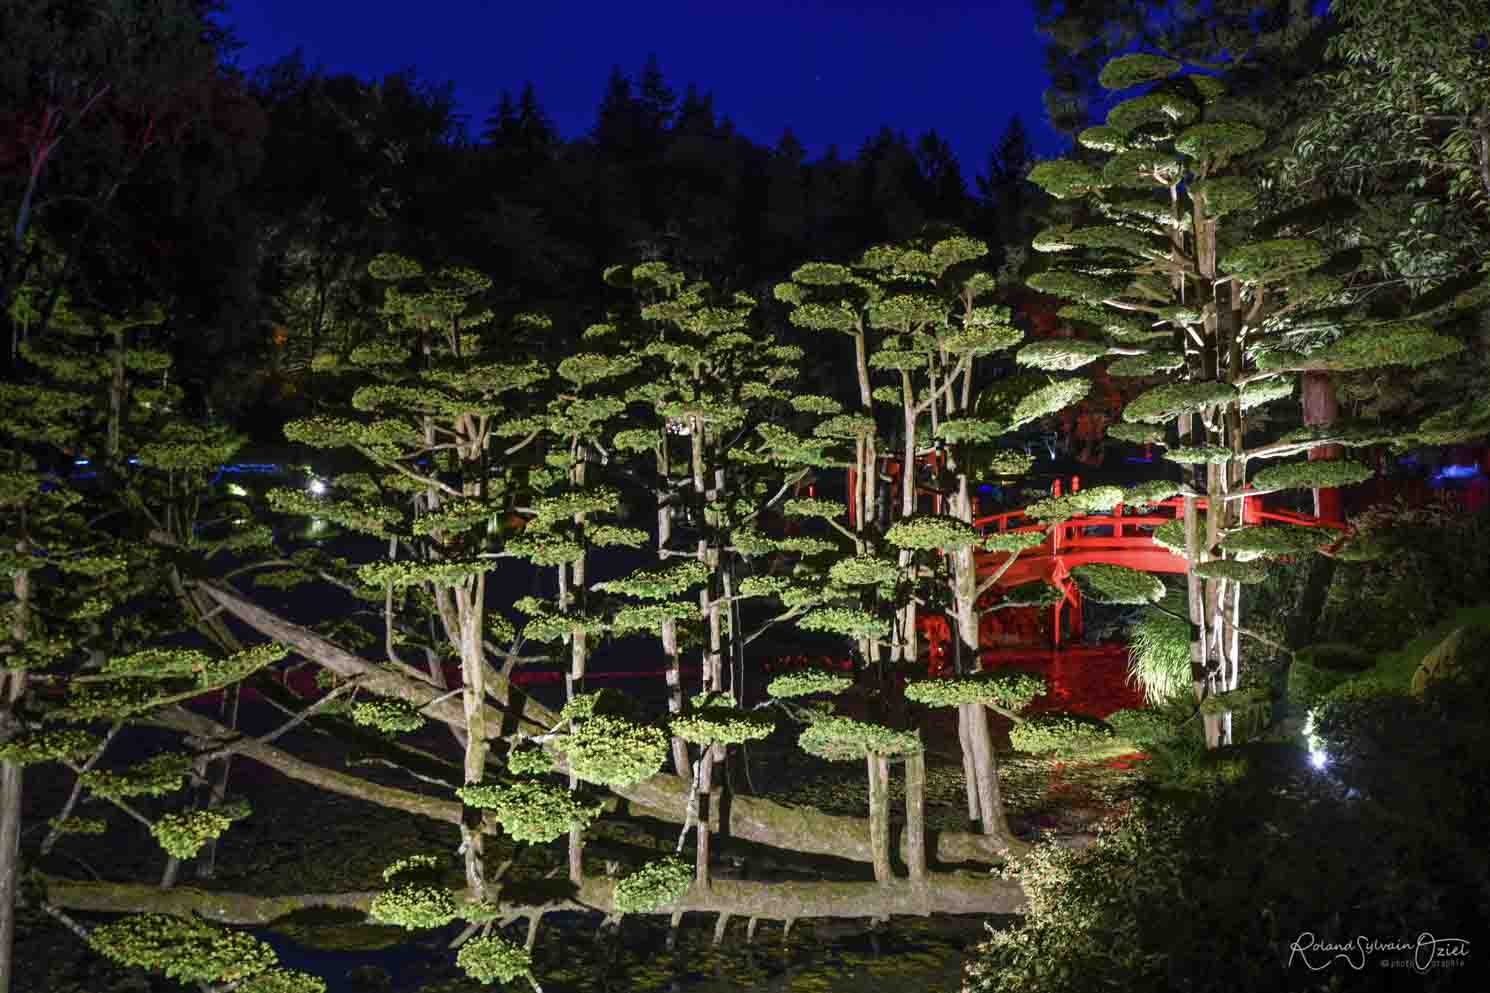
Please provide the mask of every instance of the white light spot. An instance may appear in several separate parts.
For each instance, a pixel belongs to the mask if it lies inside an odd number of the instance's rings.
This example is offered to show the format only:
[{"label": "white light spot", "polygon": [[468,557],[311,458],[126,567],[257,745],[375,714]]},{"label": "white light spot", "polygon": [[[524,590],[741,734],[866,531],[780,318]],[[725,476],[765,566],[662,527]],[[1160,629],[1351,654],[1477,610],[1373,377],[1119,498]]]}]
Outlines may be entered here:
[{"label": "white light spot", "polygon": [[1328,765],[1329,759],[1328,755],[1324,751],[1317,749],[1310,750],[1310,761],[1313,767],[1317,770],[1322,770]]},{"label": "white light spot", "polygon": [[325,482],[319,479],[312,479],[308,485],[308,489],[311,494],[318,496],[324,495],[328,488]]}]

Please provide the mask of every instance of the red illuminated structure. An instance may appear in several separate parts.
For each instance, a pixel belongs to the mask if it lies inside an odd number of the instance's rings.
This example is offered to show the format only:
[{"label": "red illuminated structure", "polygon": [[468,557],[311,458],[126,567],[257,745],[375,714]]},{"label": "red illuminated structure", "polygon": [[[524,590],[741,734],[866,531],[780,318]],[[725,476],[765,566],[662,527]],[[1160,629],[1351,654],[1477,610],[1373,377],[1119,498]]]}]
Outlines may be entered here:
[{"label": "red illuminated structure", "polygon": [[[1051,638],[1055,645],[1060,644],[1062,615],[1069,604],[1074,635],[1081,636],[1081,595],[1070,575],[1072,567],[1095,563],[1115,564],[1154,573],[1184,573],[1188,566],[1185,558],[1152,541],[1153,530],[1183,515],[1183,500],[1176,496],[1136,513],[1120,504],[1107,513],[1081,514],[1059,524],[1047,525],[1029,519],[1022,508],[977,518],[973,524],[981,531],[1046,531],[1045,541],[1022,552],[1004,573],[998,586],[1006,589],[1033,581],[1044,581],[1062,591],[1062,599],[1052,606]],[[1271,521],[1300,525],[1344,528],[1340,523],[1290,511],[1264,509],[1261,496],[1244,498],[1243,523],[1253,526]],[[1006,553],[978,553],[979,576],[994,573],[1006,558]],[[1070,478],[1070,492],[1080,489],[1079,477]],[[1062,493],[1059,479],[1051,487],[1054,497]],[[1195,500],[1199,510],[1205,510],[1205,498]]]}]

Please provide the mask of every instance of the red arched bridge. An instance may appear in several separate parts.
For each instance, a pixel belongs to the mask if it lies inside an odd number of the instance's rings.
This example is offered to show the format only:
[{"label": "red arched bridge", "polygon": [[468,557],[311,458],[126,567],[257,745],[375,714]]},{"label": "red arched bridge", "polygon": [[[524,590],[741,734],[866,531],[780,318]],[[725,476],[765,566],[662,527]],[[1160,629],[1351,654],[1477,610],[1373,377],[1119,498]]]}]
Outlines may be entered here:
[{"label": "red arched bridge", "polygon": [[[978,552],[977,557],[978,576],[985,578],[1004,570],[988,595],[993,602],[1010,589],[1030,582],[1043,581],[1058,590],[1060,598],[1050,608],[1048,633],[1027,607],[985,612],[980,627],[981,648],[1046,639],[1059,647],[1063,623],[1068,616],[1073,637],[1082,635],[1081,593],[1070,575],[1074,567],[1094,563],[1114,564],[1156,573],[1184,573],[1187,567],[1185,558],[1154,542],[1153,530],[1183,515],[1183,499],[1176,497],[1137,510],[1120,504],[1106,512],[1080,514],[1054,525],[1030,519],[1023,507],[975,518],[974,525],[982,532],[1045,532],[1045,540],[1020,552],[1009,565],[1007,552]],[[1298,525],[1343,528],[1343,523],[1287,510],[1265,508],[1261,495],[1243,499],[1243,523],[1253,525],[1275,522]],[[945,617],[938,614],[922,616],[917,623],[934,661],[942,657],[951,636]],[[1079,476],[1070,478],[1067,493],[1080,488]],[[1052,484],[1052,496],[1061,496],[1061,480]],[[1205,509],[1205,498],[1196,500],[1199,509]]]}]

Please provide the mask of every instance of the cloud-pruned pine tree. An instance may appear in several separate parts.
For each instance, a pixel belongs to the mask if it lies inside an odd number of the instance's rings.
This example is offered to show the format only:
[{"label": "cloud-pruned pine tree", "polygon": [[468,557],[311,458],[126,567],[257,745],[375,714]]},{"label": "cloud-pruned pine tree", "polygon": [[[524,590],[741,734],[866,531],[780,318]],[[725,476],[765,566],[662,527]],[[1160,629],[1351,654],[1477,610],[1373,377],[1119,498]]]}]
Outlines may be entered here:
[{"label": "cloud-pruned pine tree", "polygon": [[[974,482],[986,475],[1020,475],[1030,467],[1027,455],[998,444],[1003,435],[1079,400],[1091,385],[1080,376],[1030,376],[987,398],[974,387],[976,360],[1015,347],[1024,335],[1011,325],[1007,308],[987,302],[998,282],[978,265],[988,248],[974,239],[958,236],[872,249],[852,265],[809,262],[776,288],[776,296],[793,307],[789,318],[798,326],[848,335],[853,345],[851,382],[857,383],[858,410],[829,417],[813,433],[834,440],[852,481],[848,523],[833,525],[854,540],[851,553],[824,559],[818,578],[817,606],[798,623],[806,629],[832,631],[856,639],[863,662],[882,671],[888,663],[915,661],[917,611],[948,610],[955,617],[960,675],[969,673],[979,659],[978,626],[987,595],[1021,548],[1041,540],[1042,534],[995,540],[1006,559],[993,576],[979,579],[977,551],[992,549],[974,527]],[[957,701],[970,817],[1005,847],[1018,844],[1005,823],[985,708],[1002,690],[991,686]],[[919,505],[920,467],[929,460],[934,475],[929,484],[943,495],[936,513],[925,513]],[[890,454],[899,462],[898,493],[881,488],[882,458]],[[892,438],[880,430],[893,423]]]},{"label": "cloud-pruned pine tree", "polygon": [[[1101,72],[1104,86],[1134,94],[1113,105],[1105,123],[1081,132],[1081,144],[1106,156],[1098,163],[1062,158],[1037,165],[1030,177],[1055,197],[1084,202],[1087,217],[1037,234],[1032,245],[1055,261],[1027,279],[1030,287],[1070,300],[1061,315],[1100,334],[1100,348],[1084,341],[1059,354],[1026,359],[1074,368],[1115,354],[1110,373],[1153,378],[1155,384],[1127,403],[1114,437],[1158,443],[1184,478],[1183,554],[1189,561],[1187,580],[1193,681],[1199,697],[1219,696],[1238,688],[1243,586],[1258,579],[1257,547],[1244,552],[1243,498],[1277,491],[1349,485],[1369,477],[1370,469],[1351,459],[1287,461],[1321,445],[1364,446],[1454,434],[1439,418],[1418,426],[1344,422],[1258,437],[1255,410],[1293,397],[1300,374],[1426,365],[1457,353],[1463,343],[1433,328],[1439,313],[1376,321],[1348,306],[1348,281],[1360,264],[1360,252],[1332,253],[1311,237],[1308,215],[1260,216],[1256,208],[1265,174],[1254,155],[1269,137],[1242,105],[1228,101],[1221,78],[1184,72],[1179,61],[1142,52],[1113,59]],[[1211,705],[1207,728],[1212,745],[1228,741],[1230,723],[1224,706]],[[1098,598],[1143,587],[1105,575],[1094,585]]]},{"label": "cloud-pruned pine tree", "polygon": [[[187,426],[178,415],[182,391],[171,382],[171,357],[162,345],[158,309],[125,319],[77,310],[62,300],[48,335],[19,345],[22,378],[0,385],[0,512],[11,582],[4,598],[6,623],[0,644],[0,926],[0,989],[9,984],[9,945],[20,869],[16,834],[25,766],[61,765],[73,777],[71,789],[38,847],[45,856],[68,834],[106,832],[107,821],[78,813],[84,799],[107,802],[147,830],[168,856],[159,889],[172,887],[182,861],[194,858],[210,874],[212,844],[249,809],[225,798],[230,751],[171,749],[121,768],[104,768],[100,761],[125,726],[153,718],[205,693],[222,692],[231,722],[237,684],[286,658],[287,648],[271,642],[244,646],[209,612],[189,579],[194,561],[219,555],[250,559],[272,543],[268,528],[242,525],[243,502],[211,491],[209,479],[241,443],[229,431]],[[272,952],[251,938],[240,944],[241,962],[215,956],[203,935],[181,920],[128,918],[87,934],[92,946],[113,959],[216,982],[248,977],[296,993],[325,990],[316,978],[277,968]],[[139,796],[164,797],[169,809],[150,817],[136,808]],[[183,648],[179,636],[194,632],[201,641]],[[202,790],[197,800],[181,796],[188,785]]]}]

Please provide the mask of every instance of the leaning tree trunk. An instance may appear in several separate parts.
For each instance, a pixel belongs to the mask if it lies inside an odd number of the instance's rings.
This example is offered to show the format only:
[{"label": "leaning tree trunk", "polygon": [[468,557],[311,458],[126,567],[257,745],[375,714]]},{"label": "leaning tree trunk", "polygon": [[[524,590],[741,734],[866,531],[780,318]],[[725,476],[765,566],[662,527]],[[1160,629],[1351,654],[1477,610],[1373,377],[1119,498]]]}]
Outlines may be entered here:
[{"label": "leaning tree trunk", "polygon": [[[464,709],[431,685],[359,657],[309,629],[286,620],[219,583],[205,582],[200,586],[229,613],[271,640],[279,641],[343,679],[356,677],[368,693],[402,699],[422,709],[427,717],[458,728],[465,725]],[[833,815],[809,808],[785,806],[759,797],[737,796],[729,804],[728,821],[717,826],[731,837],[801,852],[822,854],[870,862],[867,825],[863,819]],[[349,796],[365,795],[374,802],[442,820],[459,821],[460,804],[389,788],[308,763],[268,745],[249,742],[236,752],[291,776]],[[516,691],[495,668],[486,667],[485,684],[496,706],[488,707],[487,734],[498,735],[505,719],[529,735],[546,732],[558,723],[558,714]],[[660,773],[644,782],[612,790],[628,801],[633,812],[675,824],[682,818],[691,784],[675,776]],[[958,832],[940,832],[936,837],[935,859],[944,863],[996,861],[998,850],[983,836]],[[232,733],[209,719],[177,709],[153,719],[186,733],[214,737],[232,737]],[[557,769],[565,770],[562,756],[554,754]]]},{"label": "leaning tree trunk", "polygon": [[[887,882],[795,880],[769,881],[718,879],[706,890],[694,886],[676,901],[650,912],[657,915],[681,913],[725,913],[735,916],[787,921],[805,918],[852,918],[939,914],[1022,914],[1028,905],[1019,882],[1000,879],[985,872],[931,873],[923,883],[898,879]],[[180,887],[164,891],[146,885],[44,878],[47,900],[57,908],[99,913],[164,913],[234,925],[262,925],[304,908],[321,907],[366,911],[379,891],[263,896]],[[614,880],[609,876],[585,877],[571,897],[536,905],[506,903],[497,892],[491,900],[500,916],[515,918],[557,911],[613,913]],[[458,901],[472,900],[470,891],[455,894]]]}]

